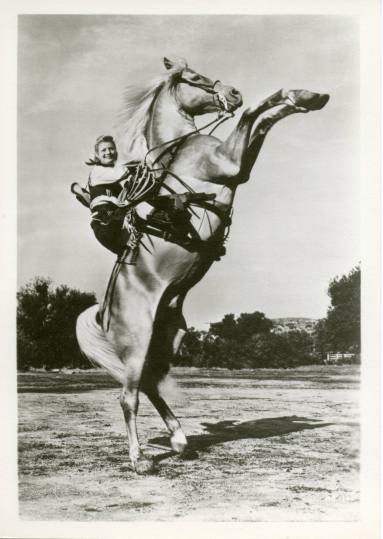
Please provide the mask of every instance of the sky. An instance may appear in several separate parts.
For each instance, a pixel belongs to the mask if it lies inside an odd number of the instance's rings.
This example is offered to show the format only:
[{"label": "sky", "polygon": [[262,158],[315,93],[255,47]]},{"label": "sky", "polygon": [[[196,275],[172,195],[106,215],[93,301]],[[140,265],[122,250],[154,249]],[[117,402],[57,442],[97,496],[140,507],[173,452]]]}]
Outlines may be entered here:
[{"label": "sky", "polygon": [[22,286],[37,275],[51,278],[54,285],[65,284],[84,291],[94,291],[101,300],[115,257],[96,242],[89,225],[89,212],[69,193],[72,181],[86,184],[89,168],[83,163],[91,156],[95,137],[113,132],[125,85],[142,84],[163,72],[163,56],[180,56],[186,58],[190,67],[214,80],[218,79],[239,89],[244,96],[244,106],[214,134],[224,139],[234,127],[245,107],[252,106],[281,88],[302,88],[330,94],[330,101],[323,110],[303,115],[292,115],[278,123],[268,135],[248,182],[238,189],[226,256],[212,267],[202,281],[190,291],[184,310],[188,324],[201,328],[222,318],[224,314],[261,311],[271,318],[296,316],[318,318],[325,316],[329,303],[327,288],[332,278],[349,272],[361,259],[360,217],[359,128],[359,49],[357,20],[349,16],[279,15],[162,16],[100,15],[25,15],[19,17],[18,32],[18,285]]}]

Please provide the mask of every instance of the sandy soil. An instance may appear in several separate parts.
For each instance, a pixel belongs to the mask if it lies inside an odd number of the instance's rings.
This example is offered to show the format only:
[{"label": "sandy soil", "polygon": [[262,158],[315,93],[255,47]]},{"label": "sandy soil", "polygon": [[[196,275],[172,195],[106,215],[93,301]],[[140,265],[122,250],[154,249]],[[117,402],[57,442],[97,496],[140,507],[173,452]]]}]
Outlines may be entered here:
[{"label": "sandy soil", "polygon": [[330,367],[325,366],[284,370],[228,371],[220,370],[175,369],[167,390],[169,401],[182,424],[197,458],[182,459],[171,452],[164,426],[149,402],[142,395],[138,426],[141,440],[147,452],[155,457],[157,469],[154,475],[137,476],[130,467],[123,419],[118,400],[119,391],[109,377],[101,372],[69,373],[29,373],[19,375],[19,493],[21,518],[31,520],[163,520],[264,521],[357,520],[359,507],[359,369],[354,366]]}]

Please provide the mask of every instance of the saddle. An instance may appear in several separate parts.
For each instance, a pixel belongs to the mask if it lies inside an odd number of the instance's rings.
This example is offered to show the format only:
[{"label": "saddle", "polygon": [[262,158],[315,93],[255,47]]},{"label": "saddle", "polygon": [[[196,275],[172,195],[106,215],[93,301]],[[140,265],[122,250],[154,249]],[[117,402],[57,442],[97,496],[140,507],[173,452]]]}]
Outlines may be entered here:
[{"label": "saddle", "polygon": [[[189,251],[212,252],[213,242],[209,241],[207,242],[202,240],[191,222],[193,211],[189,204],[196,203],[202,207],[209,205],[209,201],[214,200],[216,194],[186,192],[181,194],[175,193],[158,196],[153,199],[147,201],[154,207],[151,212],[141,224],[142,231],[180,245]],[[218,260],[224,253],[224,248],[221,241],[219,241],[219,248]]]},{"label": "saddle", "polygon": [[[214,254],[214,259],[219,260],[225,253],[225,248],[222,241],[207,242],[202,240],[191,222],[193,210],[189,207],[191,203],[196,203],[201,207],[213,211],[222,217],[220,210],[209,201],[215,200],[215,193],[203,193],[185,192],[183,193],[172,193],[168,195],[157,195],[146,200],[153,208],[145,219],[135,216],[135,223],[139,232],[160,237],[165,240],[179,245],[190,251],[196,251]],[[91,199],[88,191],[75,182],[71,186],[71,191],[82,205],[89,208]],[[137,203],[133,202],[116,209],[110,218],[120,220],[133,209]],[[226,216],[226,225],[231,224]]]}]

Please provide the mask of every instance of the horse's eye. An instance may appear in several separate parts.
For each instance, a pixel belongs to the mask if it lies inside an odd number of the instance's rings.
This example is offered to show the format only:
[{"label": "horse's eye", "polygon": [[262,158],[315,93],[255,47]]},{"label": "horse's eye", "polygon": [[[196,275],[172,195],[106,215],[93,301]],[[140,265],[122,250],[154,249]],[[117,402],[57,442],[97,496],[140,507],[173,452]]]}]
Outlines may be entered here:
[{"label": "horse's eye", "polygon": [[200,78],[201,77],[197,74],[192,75],[190,76],[190,80],[194,82],[198,81]]}]

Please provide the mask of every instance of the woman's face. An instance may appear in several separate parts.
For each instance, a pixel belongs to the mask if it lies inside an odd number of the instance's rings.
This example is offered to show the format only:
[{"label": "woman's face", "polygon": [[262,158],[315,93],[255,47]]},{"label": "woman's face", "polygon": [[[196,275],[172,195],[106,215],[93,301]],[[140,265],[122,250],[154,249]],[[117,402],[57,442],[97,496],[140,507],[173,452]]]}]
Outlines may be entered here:
[{"label": "woman's face", "polygon": [[114,163],[117,157],[116,147],[113,142],[101,142],[98,147],[96,154],[99,160],[102,165],[110,165]]}]

